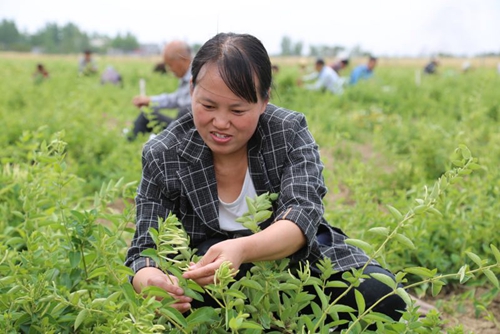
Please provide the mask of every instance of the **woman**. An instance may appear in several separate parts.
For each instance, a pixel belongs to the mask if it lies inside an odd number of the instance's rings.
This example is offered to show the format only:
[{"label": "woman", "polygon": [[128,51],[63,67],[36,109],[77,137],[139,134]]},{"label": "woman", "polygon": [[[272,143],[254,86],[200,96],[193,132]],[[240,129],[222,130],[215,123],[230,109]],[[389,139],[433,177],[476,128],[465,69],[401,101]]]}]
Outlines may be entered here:
[{"label": "woman", "polygon": [[[191,240],[191,246],[200,250],[204,256],[183,275],[203,286],[213,282],[214,273],[224,261],[231,261],[233,269],[258,261],[290,258],[291,265],[308,261],[314,273],[320,274],[314,263],[329,256],[339,272],[362,267],[370,258],[359,249],[345,243],[346,235],[338,229],[332,227],[324,220],[322,199],[326,192],[322,176],[322,168],[317,145],[308,129],[304,115],[269,104],[272,71],[269,57],[262,43],[252,35],[220,33],[203,45],[192,62],[192,78],[190,86],[192,98],[192,113],[180,118],[159,135],[145,145],[143,153],[143,174],[136,199],[137,209],[137,230],[125,263],[136,272],[132,282],[138,293],[144,286],[154,285],[162,288],[179,300],[173,306],[182,312],[190,309],[192,300],[184,295],[181,288],[172,284],[166,274],[159,270],[151,259],[139,256],[141,251],[155,246],[148,233],[148,227],[157,227],[158,217],[165,217],[172,211],[182,223]],[[261,226],[262,232],[251,234],[234,220],[247,210],[245,200],[247,196],[252,198],[265,192],[276,193],[280,195],[273,205],[273,216]],[[366,279],[359,288],[368,306],[390,291],[388,287],[374,279]],[[399,296],[392,296],[377,310],[397,319],[405,305]],[[394,277],[374,261],[366,268],[365,273],[379,272]],[[356,306],[354,296],[350,294],[342,303]]]}]

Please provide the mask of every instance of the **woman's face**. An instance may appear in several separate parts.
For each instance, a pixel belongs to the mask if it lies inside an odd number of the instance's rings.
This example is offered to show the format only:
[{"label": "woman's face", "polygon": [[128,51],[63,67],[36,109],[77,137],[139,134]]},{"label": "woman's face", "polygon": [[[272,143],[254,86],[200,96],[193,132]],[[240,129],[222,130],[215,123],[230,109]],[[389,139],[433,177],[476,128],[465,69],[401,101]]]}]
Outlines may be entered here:
[{"label": "woman's face", "polygon": [[215,157],[222,157],[239,156],[239,154],[246,154],[247,143],[254,133],[258,123],[259,117],[265,110],[268,100],[262,100],[260,96],[257,103],[250,103],[234,94],[227,86],[222,79],[216,64],[211,63],[203,66],[199,73],[196,86],[191,88],[192,100],[192,108],[194,123],[200,135],[212,151]]}]

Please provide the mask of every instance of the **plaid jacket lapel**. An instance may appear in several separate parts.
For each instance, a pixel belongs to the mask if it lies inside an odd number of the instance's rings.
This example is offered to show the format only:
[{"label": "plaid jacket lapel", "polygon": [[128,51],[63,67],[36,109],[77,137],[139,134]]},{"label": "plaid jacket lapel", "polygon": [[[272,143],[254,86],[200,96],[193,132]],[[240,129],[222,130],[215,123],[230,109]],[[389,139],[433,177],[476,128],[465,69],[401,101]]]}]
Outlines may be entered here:
[{"label": "plaid jacket lapel", "polygon": [[179,147],[178,152],[181,157],[189,162],[186,168],[178,171],[180,181],[196,215],[200,218],[201,223],[205,224],[211,229],[220,233],[220,228],[218,222],[218,202],[217,187],[211,152],[196,131],[192,131],[191,135],[187,137]]}]

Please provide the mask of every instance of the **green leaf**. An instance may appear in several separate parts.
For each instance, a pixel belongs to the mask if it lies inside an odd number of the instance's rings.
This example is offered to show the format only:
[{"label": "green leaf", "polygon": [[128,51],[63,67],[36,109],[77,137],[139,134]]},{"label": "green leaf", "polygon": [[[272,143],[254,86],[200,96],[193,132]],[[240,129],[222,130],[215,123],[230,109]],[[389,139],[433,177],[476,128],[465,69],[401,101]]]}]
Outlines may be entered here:
[{"label": "green leaf", "polygon": [[356,312],[356,310],[350,306],[338,304],[334,304],[336,305],[332,305],[329,310],[331,314],[331,312],[342,313],[351,313]]},{"label": "green leaf", "polygon": [[369,254],[373,252],[373,248],[371,245],[364,241],[357,239],[355,239],[349,238],[345,240],[345,243],[352,245],[361,249],[366,253]]},{"label": "green leaf", "polygon": [[318,285],[315,284],[313,285],[316,291],[316,295],[320,298],[321,304],[322,309],[326,308],[328,304],[328,301],[326,296],[324,292]]},{"label": "green leaf", "polygon": [[328,281],[325,286],[329,288],[347,288],[348,286],[345,282],[341,281]]},{"label": "green leaf", "polygon": [[[125,276],[134,276],[135,273],[134,272],[131,268],[123,265],[119,265],[114,268],[114,269],[116,272],[121,274]],[[107,272],[107,268],[103,268],[106,270]]]},{"label": "green leaf", "polygon": [[493,285],[497,288],[500,288],[498,279],[496,276],[490,269],[484,269],[483,272]]},{"label": "green leaf", "polygon": [[441,290],[444,284],[443,282],[439,281],[433,281],[432,284],[432,289],[431,287],[432,292],[432,296],[437,296]]},{"label": "green leaf", "polygon": [[389,228],[383,227],[375,227],[368,230],[368,231],[375,234],[383,236],[388,236],[390,232]]},{"label": "green leaf", "polygon": [[141,256],[148,257],[152,259],[154,261],[158,263],[161,262],[160,259],[157,254],[157,250],[152,248],[147,248],[149,249],[144,250],[141,252]]},{"label": "green leaf", "polygon": [[405,289],[399,287],[399,288],[396,289],[396,293],[401,297],[406,304],[407,305],[409,306],[413,304],[413,301],[409,294],[407,293]]},{"label": "green leaf", "polygon": [[204,301],[204,299],[202,295],[199,292],[195,291],[194,290],[187,287],[183,287],[184,295],[188,297],[195,299],[193,300]]},{"label": "green leaf", "polygon": [[413,212],[416,214],[421,214],[427,211],[428,207],[427,205],[419,205],[413,208]]},{"label": "green leaf", "polygon": [[422,277],[429,278],[433,277],[436,274],[437,270],[432,270],[432,271],[424,267],[412,267],[404,269],[405,272],[417,275]]},{"label": "green leaf", "polygon": [[360,314],[364,313],[366,306],[365,301],[363,295],[359,290],[356,289],[354,290],[356,303],[358,310],[358,314]]},{"label": "green leaf", "polygon": [[387,207],[393,216],[397,220],[401,221],[403,219],[403,215],[395,208],[393,206],[387,205]]},{"label": "green leaf", "polygon": [[494,256],[496,260],[497,264],[500,264],[500,253],[499,249],[495,246],[496,245],[490,244],[490,247]]},{"label": "green leaf", "polygon": [[6,286],[11,284],[16,281],[16,277],[14,276],[8,276],[0,278],[0,286]]},{"label": "green leaf", "polygon": [[243,279],[241,281],[240,279],[240,284],[245,287],[249,287],[248,288],[260,291],[262,291],[264,290],[262,286],[259,282],[253,280]]},{"label": "green leaf", "polygon": [[368,314],[362,318],[369,321],[378,322],[389,323],[393,323],[394,321],[393,319],[386,315],[382,313],[377,312],[373,312]]},{"label": "green leaf", "polygon": [[402,234],[398,233],[395,234],[395,239],[402,244],[407,247],[411,249],[415,249],[416,248],[412,241],[409,238]]},{"label": "green leaf", "polygon": [[153,296],[158,297],[165,298],[169,300],[172,300],[173,298],[168,292],[161,288],[156,286],[146,286],[148,287],[144,287],[141,292],[149,296]]},{"label": "green leaf", "polygon": [[75,210],[71,210],[70,212],[73,217],[80,223],[82,223],[85,219],[85,215],[80,212]]},{"label": "green leaf", "polygon": [[470,163],[467,165],[467,169],[468,168],[471,170],[477,170],[482,168],[482,166],[476,163]]},{"label": "green leaf", "polygon": [[463,180],[463,178],[461,177],[455,177],[450,180],[450,184],[455,184]]},{"label": "green leaf", "polygon": [[397,283],[389,276],[384,274],[378,273],[370,273],[370,276],[374,278],[384,284],[388,286],[392,289],[396,289],[396,287]]},{"label": "green leaf", "polygon": [[267,210],[263,211],[260,211],[255,214],[254,219],[257,222],[262,222],[266,220],[270,217],[271,217],[272,213],[271,211]]},{"label": "green leaf", "polygon": [[236,298],[247,299],[247,297],[243,292],[233,289],[227,289],[229,290],[225,291],[225,294]]},{"label": "green leaf", "polygon": [[482,260],[475,254],[471,252],[469,252],[467,251],[466,253],[469,258],[473,261],[480,267],[482,266]]},{"label": "green leaf", "polygon": [[82,309],[77,316],[74,323],[74,329],[77,330],[78,328],[82,323],[88,315],[88,313],[89,313],[87,309]]},{"label": "green leaf", "polygon": [[204,288],[197,284],[195,281],[191,280],[187,280],[187,286],[188,288],[198,292],[203,293],[205,292]]},{"label": "green leaf", "polygon": [[78,251],[70,251],[69,254],[69,259],[71,268],[77,268],[81,260],[81,253]]},{"label": "green leaf", "polygon": [[183,327],[188,327],[188,324],[186,320],[182,314],[177,309],[170,307],[168,308],[161,308],[160,310],[161,314],[165,316],[170,320],[175,322]]},{"label": "green leaf", "polygon": [[462,144],[461,143],[458,147],[460,148],[461,152],[463,158],[467,160],[471,158],[471,152],[468,147]]},{"label": "green leaf", "polygon": [[134,304],[136,299],[136,293],[133,287],[130,283],[126,283],[122,285],[121,284],[121,289],[123,292],[126,299],[132,304]]},{"label": "green leaf", "polygon": [[300,318],[304,323],[309,331],[312,331],[314,328],[314,324],[311,319],[310,319],[308,315],[303,314]]},{"label": "green leaf", "polygon": [[429,213],[434,214],[439,216],[443,216],[441,212],[435,208],[433,207],[429,207],[428,210]]},{"label": "green leaf", "polygon": [[156,245],[160,244],[159,235],[159,234],[158,230],[152,227],[151,226],[148,230],[150,235]]},{"label": "green leaf", "polygon": [[461,284],[464,283],[464,280],[466,276],[464,275],[466,275],[466,271],[468,266],[467,265],[463,265],[460,269],[458,273],[459,275],[459,280]]},{"label": "green leaf", "polygon": [[190,328],[193,329],[199,325],[205,323],[211,323],[215,322],[218,316],[214,309],[210,307],[202,307],[198,309],[197,309],[186,318],[187,323],[188,323]]},{"label": "green leaf", "polygon": [[89,279],[103,275],[108,275],[108,269],[105,267],[99,267],[95,269],[89,274]]},{"label": "green leaf", "polygon": [[252,321],[246,320],[241,324],[240,328],[250,329],[254,329],[261,330],[263,329],[263,327],[257,323]]},{"label": "green leaf", "polygon": [[436,183],[433,188],[430,195],[428,196],[432,199],[436,199],[439,195],[440,192],[439,183]]},{"label": "green leaf", "polygon": [[281,283],[279,286],[279,290],[282,291],[293,290],[297,290],[299,289],[298,286],[292,283],[284,282],[286,283]]},{"label": "green leaf", "polygon": [[248,210],[251,215],[255,215],[257,211],[256,210],[256,206],[255,208],[254,202],[250,197],[246,197],[245,199],[247,204]]}]

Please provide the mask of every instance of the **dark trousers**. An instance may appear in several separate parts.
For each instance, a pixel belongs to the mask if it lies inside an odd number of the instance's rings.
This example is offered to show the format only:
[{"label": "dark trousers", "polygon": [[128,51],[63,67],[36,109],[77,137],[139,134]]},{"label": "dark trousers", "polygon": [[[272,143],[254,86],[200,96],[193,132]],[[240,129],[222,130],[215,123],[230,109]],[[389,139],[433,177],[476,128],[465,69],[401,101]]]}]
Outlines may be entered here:
[{"label": "dark trousers", "polygon": [[[370,308],[373,304],[392,291],[392,289],[383,283],[372,277],[366,279],[356,288],[363,296],[365,301],[366,309]],[[406,308],[406,303],[397,295],[391,295],[373,308],[373,311],[385,314],[396,321],[400,319],[402,313]],[[358,308],[356,303],[354,290],[352,288],[348,293],[339,300],[336,304],[349,306],[357,310]],[[198,308],[204,306],[208,306],[218,308],[220,305],[207,294],[204,294],[204,302],[193,300],[191,304],[193,308]],[[395,280],[394,275],[389,271],[381,267],[374,265],[369,265],[364,269],[363,273],[369,275],[373,273],[378,273],[386,275]],[[203,255],[213,245],[225,239],[221,238],[214,238],[206,241],[198,246],[197,255]],[[324,293],[330,296],[330,302],[332,302],[345,291],[345,288],[327,288]],[[242,278],[253,264],[244,264],[240,267],[240,271],[236,277],[236,279]],[[342,278],[343,271],[330,276],[330,281],[344,281],[348,286],[351,285]],[[313,286],[307,286],[303,289],[312,295],[317,295]],[[312,314],[313,312],[309,305],[299,312],[302,314]],[[351,320],[349,313],[339,313],[339,318],[344,319]],[[314,300],[318,305],[322,305],[318,296]],[[345,328],[340,326],[338,329]]]},{"label": "dark trousers", "polygon": [[154,110],[148,117],[142,110],[134,122],[133,135],[132,139],[136,137],[141,133],[148,133],[152,132],[153,128],[148,125],[150,121],[157,121],[161,127],[163,129],[167,127],[169,123],[171,123],[174,119],[165,115],[161,114],[158,110]]}]

